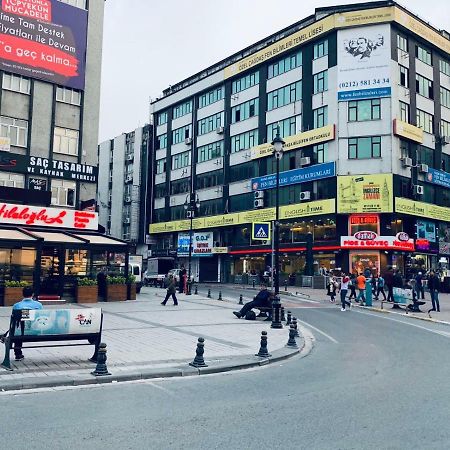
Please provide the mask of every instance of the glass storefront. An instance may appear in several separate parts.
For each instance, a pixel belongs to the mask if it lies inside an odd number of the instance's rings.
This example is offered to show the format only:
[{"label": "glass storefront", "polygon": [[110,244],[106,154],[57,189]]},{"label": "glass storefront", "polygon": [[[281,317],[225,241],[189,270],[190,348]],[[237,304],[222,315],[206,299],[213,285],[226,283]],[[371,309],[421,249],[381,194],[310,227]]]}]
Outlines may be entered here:
[{"label": "glass storefront", "polygon": [[29,248],[22,248],[18,249],[12,248],[0,248],[0,279],[6,281],[24,281],[32,283],[34,268],[36,257],[36,250]]},{"label": "glass storefront", "polygon": [[380,273],[380,252],[375,252],[363,251],[350,251],[349,255],[351,272],[354,274],[358,274],[365,273],[366,269],[370,270],[370,274],[376,274]]}]

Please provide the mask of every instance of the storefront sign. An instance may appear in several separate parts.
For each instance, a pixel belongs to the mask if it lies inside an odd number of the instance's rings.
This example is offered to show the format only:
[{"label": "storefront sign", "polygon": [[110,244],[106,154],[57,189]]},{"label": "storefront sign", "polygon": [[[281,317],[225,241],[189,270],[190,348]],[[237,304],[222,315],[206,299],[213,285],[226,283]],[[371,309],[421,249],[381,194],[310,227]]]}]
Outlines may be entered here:
[{"label": "storefront sign", "polygon": [[398,136],[400,136],[418,143],[423,143],[423,129],[419,128],[408,123],[402,121],[398,119],[394,119],[393,124],[393,133]]},{"label": "storefront sign", "polygon": [[338,213],[345,213],[349,214],[354,213],[393,212],[393,179],[391,174],[381,174],[377,175],[338,176]]},{"label": "storefront sign", "polygon": [[450,208],[438,206],[431,204],[416,201],[398,197],[395,197],[395,211],[400,213],[418,216],[425,217],[437,220],[441,220],[446,222],[450,222]]},{"label": "storefront sign", "polygon": [[21,226],[27,225],[45,227],[68,228],[82,230],[98,230],[98,214],[94,212],[87,212],[70,209],[65,209],[49,207],[41,207],[11,204],[0,202],[0,223]]},{"label": "storefront sign", "polygon": [[182,233],[178,233],[177,255],[178,257],[183,256],[181,257],[188,256],[189,254],[190,238],[190,234]]},{"label": "storefront sign", "polygon": [[1,4],[0,25],[0,69],[33,78],[38,78],[48,82],[77,89],[84,90],[87,25],[88,12],[84,9],[71,6],[57,0],[2,0]]},{"label": "storefront sign", "polygon": [[434,223],[430,221],[422,220],[417,220],[416,223],[416,235],[418,239],[425,239],[431,242],[436,242],[436,228]]},{"label": "storefront sign", "polygon": [[194,234],[192,255],[200,257],[207,256],[212,256],[212,249],[214,244],[213,241],[213,231],[209,232],[203,232]]},{"label": "storefront sign", "polygon": [[415,250],[413,238],[406,241],[402,241],[393,236],[379,236],[372,232],[359,232],[352,236],[341,236],[341,247],[345,249],[366,249],[370,250],[374,249],[387,250],[413,251]]},{"label": "storefront sign", "polygon": [[426,239],[416,239],[416,249],[419,250],[429,250],[430,248],[430,242]]},{"label": "storefront sign", "polygon": [[[318,164],[309,167],[301,168],[283,172],[280,173],[279,180],[279,187],[284,186],[297,184],[336,176],[335,175],[335,162],[327,162],[329,163]],[[252,190],[262,190],[274,188],[276,187],[276,173],[262,177],[252,178]]]},{"label": "storefront sign", "polygon": [[212,254],[227,254],[229,252],[229,248],[227,247],[213,247],[212,250]]},{"label": "storefront sign", "polygon": [[354,215],[350,216],[350,224],[353,225],[361,225],[372,224],[377,225],[379,221],[379,217],[376,215]]},{"label": "storefront sign", "polygon": [[429,168],[424,180],[430,183],[442,186],[450,189],[450,173],[441,170],[437,170],[432,168]]},{"label": "storefront sign", "polygon": [[34,190],[42,191],[46,191],[47,189],[47,180],[33,177],[29,177],[28,182],[28,188]]},{"label": "storefront sign", "polygon": [[410,240],[409,235],[405,232],[400,232],[398,233],[397,233],[396,237],[399,241],[404,242],[406,242]]},{"label": "storefront sign", "polygon": [[[327,126],[315,129],[284,138],[285,143],[283,147],[284,152],[290,151],[295,149],[317,144],[335,139],[335,125],[327,125]],[[274,155],[273,154],[273,147],[270,143],[266,143],[251,148],[251,158],[252,160]]]}]

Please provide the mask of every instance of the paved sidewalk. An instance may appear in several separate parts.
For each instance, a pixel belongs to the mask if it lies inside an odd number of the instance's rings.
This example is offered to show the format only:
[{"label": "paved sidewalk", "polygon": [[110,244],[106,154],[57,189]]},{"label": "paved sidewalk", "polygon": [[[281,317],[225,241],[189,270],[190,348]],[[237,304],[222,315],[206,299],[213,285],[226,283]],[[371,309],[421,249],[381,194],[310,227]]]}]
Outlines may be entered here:
[{"label": "paved sidewalk", "polygon": [[[261,359],[254,356],[259,350],[261,331],[268,331],[268,350],[277,358],[287,357],[297,352],[284,349],[288,339],[288,329],[275,330],[270,328],[270,322],[238,320],[231,312],[237,309],[236,302],[215,300],[197,296],[178,295],[179,306],[174,306],[169,302],[165,307],[160,304],[165,293],[164,289],[144,288],[136,301],[92,304],[87,305],[69,304],[63,308],[81,308],[101,307],[104,314],[102,341],[107,343],[108,369],[117,379],[128,379],[158,376],[188,375],[246,367],[259,364]],[[24,345],[25,360],[18,362],[13,361],[13,373],[0,368],[0,390],[48,385],[67,384],[70,377],[70,384],[84,384],[98,380],[90,374],[96,365],[87,361],[93,352],[93,346],[64,347],[26,350]],[[201,336],[205,338],[205,360],[209,368],[200,370],[189,367],[188,363],[194,359],[197,340]],[[1,307],[0,312],[0,330],[7,330],[11,308]],[[304,344],[304,339],[297,339],[300,349]],[[0,355],[3,361],[4,348],[1,344]]]}]

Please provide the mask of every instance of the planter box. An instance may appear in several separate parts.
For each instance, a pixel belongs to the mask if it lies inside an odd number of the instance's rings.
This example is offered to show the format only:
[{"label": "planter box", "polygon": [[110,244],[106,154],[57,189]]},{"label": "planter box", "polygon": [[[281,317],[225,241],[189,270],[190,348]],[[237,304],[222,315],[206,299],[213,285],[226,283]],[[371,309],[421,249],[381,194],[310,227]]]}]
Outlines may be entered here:
[{"label": "planter box", "polygon": [[111,285],[107,285],[106,292],[106,296],[105,301],[123,301],[127,300],[127,285],[125,284],[113,284]]},{"label": "planter box", "polygon": [[92,286],[77,286],[76,291],[76,299],[77,303],[97,303],[98,301],[98,288],[97,284]]},{"label": "planter box", "polygon": [[129,300],[136,300],[136,283],[132,283],[130,286],[130,293]]},{"label": "planter box", "polygon": [[4,304],[3,306],[11,306],[20,301],[23,299],[23,287],[5,287]]}]

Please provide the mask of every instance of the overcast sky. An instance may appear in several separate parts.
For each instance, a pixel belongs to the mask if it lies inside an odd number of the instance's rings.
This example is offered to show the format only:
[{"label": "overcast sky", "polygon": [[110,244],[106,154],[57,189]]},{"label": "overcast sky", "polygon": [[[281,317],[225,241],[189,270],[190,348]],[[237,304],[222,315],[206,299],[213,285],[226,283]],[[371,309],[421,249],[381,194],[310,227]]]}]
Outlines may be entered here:
[{"label": "overcast sky", "polygon": [[[149,99],[159,97],[164,89],[267,36],[314,13],[314,7],[351,3],[357,1],[335,0],[166,0],[106,0],[105,5],[104,38],[99,142],[132,130],[148,122],[149,112]],[[450,31],[450,3],[446,0],[404,0],[404,4],[412,11],[436,27]]]}]

